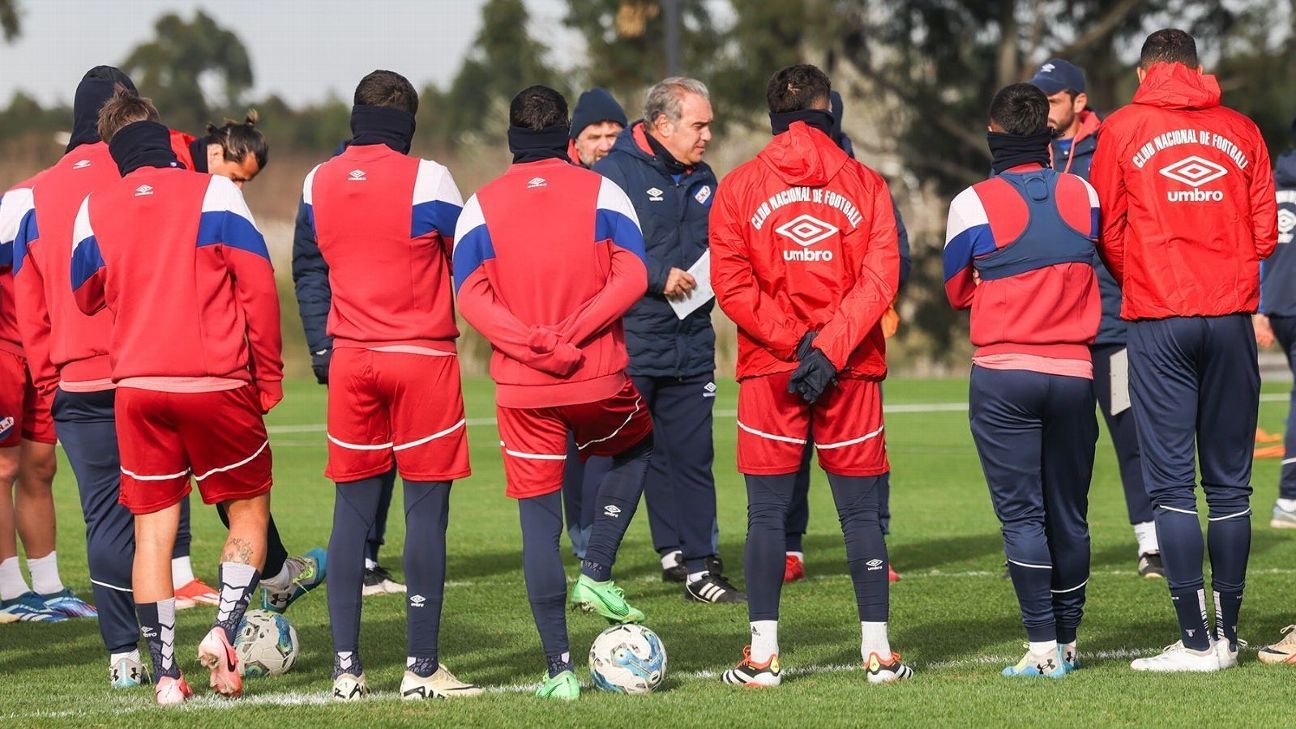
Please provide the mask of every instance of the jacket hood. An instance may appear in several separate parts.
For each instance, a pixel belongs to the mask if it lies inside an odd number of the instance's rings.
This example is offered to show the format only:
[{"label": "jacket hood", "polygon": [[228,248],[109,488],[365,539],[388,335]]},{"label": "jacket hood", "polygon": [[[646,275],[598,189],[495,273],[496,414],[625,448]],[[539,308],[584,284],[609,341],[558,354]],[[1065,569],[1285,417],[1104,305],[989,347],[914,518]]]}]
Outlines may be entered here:
[{"label": "jacket hood", "polygon": [[1288,150],[1279,156],[1276,162],[1275,177],[1275,182],[1278,187],[1285,188],[1296,188],[1296,150]]},{"label": "jacket hood", "polygon": [[828,135],[801,122],[793,122],[786,132],[776,135],[757,156],[783,180],[792,185],[822,186],[834,177],[841,169],[849,158],[833,141]]},{"label": "jacket hood", "polygon": [[123,71],[111,66],[98,66],[91,69],[86,73],[76,89],[73,107],[73,127],[67,151],[81,145],[100,141],[98,130],[98,118],[100,109],[112,97],[115,85],[120,82],[132,91],[137,90],[130,78]]},{"label": "jacket hood", "polygon": [[1200,73],[1180,63],[1156,63],[1149,68],[1145,77],[1133,97],[1133,103],[1172,109],[1204,109],[1220,106],[1221,91],[1215,76]]},{"label": "jacket hood", "polygon": [[1070,172],[1073,163],[1076,158],[1091,155],[1095,152],[1097,144],[1097,134],[1101,125],[1101,120],[1098,114],[1086,108],[1079,114],[1080,128],[1072,139],[1070,152],[1066,157],[1066,163],[1059,168],[1058,162],[1057,145],[1059,140],[1054,140],[1050,145],[1050,154],[1054,168],[1062,172]]}]

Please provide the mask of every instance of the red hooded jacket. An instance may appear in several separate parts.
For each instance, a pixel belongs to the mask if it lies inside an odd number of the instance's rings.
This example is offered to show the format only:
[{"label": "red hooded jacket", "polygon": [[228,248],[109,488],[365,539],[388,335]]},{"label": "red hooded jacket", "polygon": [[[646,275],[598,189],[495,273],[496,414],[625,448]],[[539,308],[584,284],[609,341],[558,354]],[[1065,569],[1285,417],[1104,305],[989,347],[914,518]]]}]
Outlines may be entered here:
[{"label": "red hooded jacket", "polygon": [[1221,91],[1214,77],[1201,74],[1181,64],[1153,64],[1129,105],[1112,114],[1103,123],[1089,178],[1099,197],[1102,219],[1100,252],[1123,291],[1122,319],[1132,320],[1190,316],[1217,316],[1256,311],[1259,297],[1259,262],[1273,252],[1277,237],[1276,200],[1269,155],[1257,126],[1248,117],[1220,105]]},{"label": "red hooded jacket", "polygon": [[898,235],[890,194],[882,176],[847,156],[827,135],[801,122],[794,122],[786,132],[776,135],[754,159],[736,168],[719,185],[710,215],[711,282],[722,310],[738,325],[738,380],[795,370],[797,345],[807,331],[819,331],[815,344],[846,378],[882,379],[886,373],[884,336],[878,322],[897,293],[899,273]]}]

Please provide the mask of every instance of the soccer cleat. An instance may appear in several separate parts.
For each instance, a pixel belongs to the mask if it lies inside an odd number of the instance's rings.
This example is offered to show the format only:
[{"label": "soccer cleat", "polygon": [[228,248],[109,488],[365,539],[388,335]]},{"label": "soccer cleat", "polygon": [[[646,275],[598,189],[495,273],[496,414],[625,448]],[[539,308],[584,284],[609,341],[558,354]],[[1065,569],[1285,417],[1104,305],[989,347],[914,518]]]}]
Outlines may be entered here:
[{"label": "soccer cleat", "polygon": [[572,609],[580,609],[585,612],[596,612],[613,624],[642,623],[645,618],[644,613],[628,604],[624,597],[624,591],[611,580],[598,583],[582,573],[573,587],[570,602]]},{"label": "soccer cleat", "polygon": [[183,677],[175,678],[165,676],[159,679],[155,687],[155,699],[157,704],[163,706],[171,706],[184,704],[194,694]]},{"label": "soccer cleat", "polygon": [[239,659],[237,653],[221,627],[213,627],[200,643],[198,651],[199,662],[211,671],[210,685],[213,690],[226,697],[236,698],[242,695],[242,676],[239,665]]},{"label": "soccer cleat", "polygon": [[662,556],[662,582],[684,583],[687,579],[687,569],[684,563],[681,550],[676,549]]},{"label": "soccer cleat", "polygon": [[285,566],[289,571],[289,583],[286,589],[276,589],[264,584],[262,590],[262,606],[265,610],[282,614],[299,598],[324,583],[326,576],[326,561],[327,555],[324,549],[316,547],[302,556],[289,557],[285,562]]},{"label": "soccer cleat", "polygon": [[1142,577],[1150,579],[1165,579],[1165,571],[1163,562],[1159,552],[1144,553],[1139,555],[1137,566],[1138,574]]},{"label": "soccer cleat", "polygon": [[1270,524],[1271,528],[1280,529],[1296,529],[1296,511],[1289,511],[1284,509],[1276,503],[1273,508]]},{"label": "soccer cleat", "polygon": [[334,700],[348,702],[361,700],[367,697],[370,693],[365,676],[361,674],[357,676],[349,673],[343,673],[334,679],[331,697]]},{"label": "soccer cleat", "polygon": [[422,677],[410,671],[405,671],[400,688],[401,698],[406,700],[437,699],[480,696],[484,691],[481,687],[459,680],[442,664],[438,664],[437,670],[430,676]]},{"label": "soccer cleat", "polygon": [[901,578],[900,574],[896,571],[892,565],[888,564],[888,581],[891,583],[895,583],[899,582]]},{"label": "soccer cleat", "polygon": [[1164,649],[1162,653],[1155,656],[1137,659],[1131,662],[1131,668],[1136,671],[1159,672],[1215,672],[1221,669],[1219,657],[1213,645],[1204,651],[1189,650],[1180,640]]},{"label": "soccer cleat", "polygon": [[1253,459],[1279,459],[1284,458],[1286,451],[1285,446],[1280,444],[1262,447],[1258,447],[1253,450]]},{"label": "soccer cleat", "polygon": [[110,665],[110,683],[113,688],[130,688],[139,686],[149,683],[149,677],[144,666],[140,661],[128,656],[124,656],[116,662]]},{"label": "soccer cleat", "polygon": [[1081,662],[1078,655],[1077,644],[1073,642],[1065,645],[1059,645],[1063,667],[1068,673],[1077,670],[1081,668]]},{"label": "soccer cleat", "polygon": [[1017,664],[1004,668],[1000,675],[1010,677],[1041,677],[1057,679],[1065,677],[1067,673],[1063,659],[1062,651],[1060,647],[1051,652],[1039,655],[1033,654],[1028,651]]},{"label": "soccer cleat", "polygon": [[1255,432],[1255,443],[1259,444],[1266,443],[1279,443],[1283,441],[1283,436],[1276,434],[1270,434],[1258,425]]},{"label": "soccer cleat", "polygon": [[0,614],[6,614],[17,621],[26,622],[60,622],[68,619],[66,615],[50,609],[42,599],[35,592],[27,592],[16,598],[0,602]]},{"label": "soccer cleat", "polygon": [[1213,646],[1218,658],[1220,666],[1220,670],[1224,670],[1238,666],[1238,660],[1239,648],[1246,645],[1245,641],[1238,640],[1238,647],[1232,648],[1227,640],[1221,639],[1215,641]]},{"label": "soccer cleat", "polygon": [[580,697],[580,684],[573,671],[563,671],[554,677],[545,676],[535,695],[539,697],[564,701],[574,701]]},{"label": "soccer cleat", "polygon": [[804,563],[802,558],[796,554],[788,553],[785,557],[785,569],[783,579],[783,583],[790,583],[805,579]]},{"label": "soccer cleat", "polygon": [[200,604],[214,606],[219,604],[219,594],[215,589],[196,578],[175,590],[176,609],[186,609],[194,607]]},{"label": "soccer cleat", "polygon": [[724,576],[724,563],[722,558],[718,555],[711,555],[706,558],[705,562],[707,571],[713,574]]},{"label": "soccer cleat", "polygon": [[1258,652],[1258,657],[1261,662],[1268,665],[1296,665],[1296,625],[1290,625],[1283,628],[1281,632],[1283,636],[1277,643],[1262,647]]},{"label": "soccer cleat", "polygon": [[892,652],[889,662],[883,663],[877,653],[870,653],[865,665],[867,681],[872,684],[884,684],[893,683],[911,678],[914,674],[913,669],[902,662],[900,653]]},{"label": "soccer cleat", "polygon": [[65,588],[63,591],[48,595],[38,595],[47,608],[52,611],[70,618],[95,618],[98,614],[97,609],[74,595],[71,590]]},{"label": "soccer cleat", "polygon": [[708,573],[702,578],[686,584],[684,592],[684,597],[689,600],[710,604],[733,603],[747,602],[747,595],[730,584],[724,576],[717,573]]},{"label": "soccer cleat", "polygon": [[366,568],[364,573],[362,593],[364,597],[385,594],[406,594],[406,586],[396,581],[389,571],[379,564],[372,569]]},{"label": "soccer cleat", "polygon": [[727,684],[754,688],[773,687],[781,684],[781,667],[778,654],[773,654],[766,662],[758,663],[751,658],[751,645],[743,648],[743,659],[738,665],[725,671],[722,675],[722,680]]}]

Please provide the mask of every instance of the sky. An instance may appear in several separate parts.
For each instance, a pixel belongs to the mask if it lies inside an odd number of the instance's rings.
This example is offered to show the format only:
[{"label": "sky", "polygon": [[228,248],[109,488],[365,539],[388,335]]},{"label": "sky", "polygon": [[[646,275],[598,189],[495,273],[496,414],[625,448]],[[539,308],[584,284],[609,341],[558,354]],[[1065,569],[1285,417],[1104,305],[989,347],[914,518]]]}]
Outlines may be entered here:
[{"label": "sky", "polygon": [[[0,105],[6,104],[16,90],[23,90],[44,105],[70,101],[76,85],[86,70],[96,65],[121,63],[135,45],[153,38],[153,21],[165,12],[176,12],[189,19],[200,8],[241,38],[251,57],[255,81],[250,98],[278,94],[294,105],[323,100],[331,93],[345,98],[363,75],[379,67],[403,73],[419,88],[428,82],[444,85],[453,78],[479,29],[481,0],[175,0],[18,0],[22,14],[22,36],[10,45],[0,41]],[[561,0],[525,0],[532,17],[532,34],[551,45],[554,61],[564,67],[581,49],[581,40],[561,25],[566,3]]]}]

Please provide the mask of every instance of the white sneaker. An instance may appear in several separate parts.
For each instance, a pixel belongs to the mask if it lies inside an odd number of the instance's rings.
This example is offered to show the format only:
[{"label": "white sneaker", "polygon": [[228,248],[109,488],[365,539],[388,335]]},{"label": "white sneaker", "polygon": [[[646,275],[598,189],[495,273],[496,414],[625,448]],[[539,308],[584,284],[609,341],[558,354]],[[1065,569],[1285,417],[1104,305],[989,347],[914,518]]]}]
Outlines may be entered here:
[{"label": "white sneaker", "polygon": [[[1239,650],[1234,649],[1230,650],[1229,641],[1222,639],[1215,642],[1214,647],[1219,660],[1221,670],[1236,667],[1238,664],[1238,658]],[[1239,649],[1247,644],[1239,638],[1238,645]]]},{"label": "white sneaker", "polygon": [[110,664],[110,683],[113,688],[130,688],[139,686],[149,683],[149,676],[141,661],[129,655],[120,658],[117,662]]},{"label": "white sneaker", "polygon": [[479,696],[484,692],[481,687],[459,680],[442,664],[438,664],[438,668],[431,676],[422,677],[410,671],[405,671],[400,688],[401,699],[412,700],[438,698],[436,699]]},{"label": "white sneaker", "polygon": [[1197,651],[1186,648],[1181,640],[1166,647],[1160,655],[1137,659],[1131,662],[1131,669],[1138,671],[1161,672],[1215,672],[1221,670],[1220,657],[1213,645],[1204,651]]},{"label": "white sneaker", "polygon": [[331,697],[335,700],[348,702],[362,700],[370,694],[364,674],[358,676],[348,673],[344,673],[337,677],[334,681]]}]

